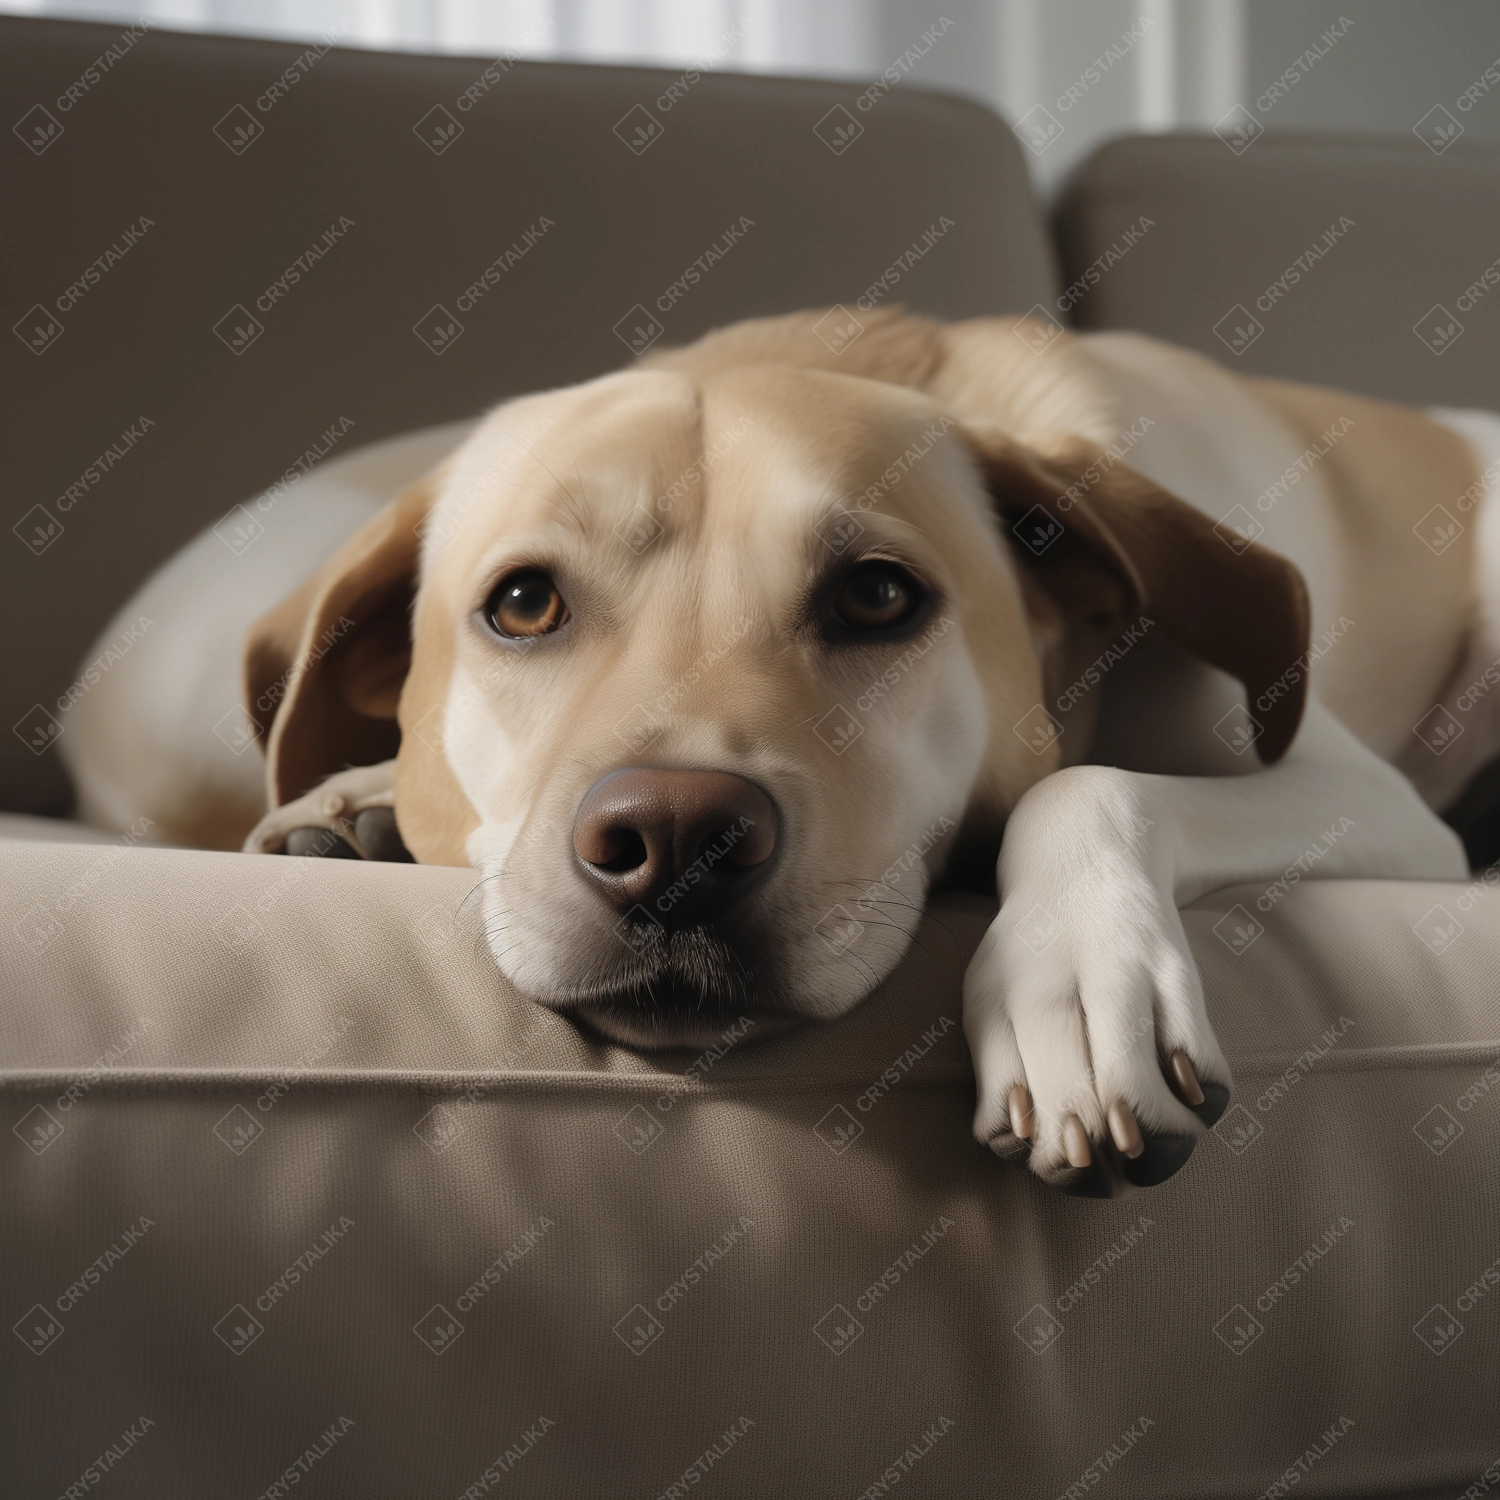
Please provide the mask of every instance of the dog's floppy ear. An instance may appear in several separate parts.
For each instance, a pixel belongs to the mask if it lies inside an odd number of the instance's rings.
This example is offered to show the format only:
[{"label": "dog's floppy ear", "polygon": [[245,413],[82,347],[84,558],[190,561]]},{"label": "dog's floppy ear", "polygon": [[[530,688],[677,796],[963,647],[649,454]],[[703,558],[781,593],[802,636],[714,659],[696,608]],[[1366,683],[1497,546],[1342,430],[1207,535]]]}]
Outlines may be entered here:
[{"label": "dog's floppy ear", "polygon": [[247,638],[243,662],[247,712],[265,735],[270,805],[280,806],[310,790],[335,771],[393,759],[401,742],[396,713],[411,657],[410,615],[417,582],[421,527],[436,492],[435,476],[416,483],[352,534],[328,560],[290,596],[255,622]]},{"label": "dog's floppy ear", "polygon": [[1293,563],[1252,543],[1232,550],[1203,514],[1107,453],[1072,435],[1049,436],[1025,446],[998,434],[970,431],[982,471],[1017,558],[1071,623],[1103,623],[1122,615],[1144,613],[1181,647],[1241,680],[1262,731],[1254,742],[1261,761],[1271,765],[1285,753],[1295,736],[1305,703],[1306,671],[1288,672],[1309,649],[1310,611],[1305,582]]}]

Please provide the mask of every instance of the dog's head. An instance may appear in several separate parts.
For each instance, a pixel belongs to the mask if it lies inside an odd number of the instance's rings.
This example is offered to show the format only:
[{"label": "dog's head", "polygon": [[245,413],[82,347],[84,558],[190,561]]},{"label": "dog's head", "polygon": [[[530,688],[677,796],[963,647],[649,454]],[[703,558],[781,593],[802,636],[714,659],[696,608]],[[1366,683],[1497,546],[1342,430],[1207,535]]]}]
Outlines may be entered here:
[{"label": "dog's head", "polygon": [[[480,868],[487,938],[504,973],[536,999],[630,1045],[704,1044],[742,1014],[755,1017],[758,1034],[847,1012],[897,964],[915,931],[929,885],[961,839],[994,846],[1014,801],[1059,762],[1056,742],[1027,728],[1042,699],[1045,654],[1069,630],[1151,612],[1182,643],[1259,687],[1260,659],[1290,660],[1261,637],[1301,581],[1279,558],[1234,556],[1198,514],[1120,466],[1066,503],[1098,449],[1064,436],[1038,450],[956,421],[933,397],[910,385],[788,364],[727,362],[720,368],[645,367],[502,406],[441,469],[373,520],[251,637],[249,678],[290,682],[267,741],[273,800],[286,802],[337,769],[394,756],[400,831],[419,860]],[[1037,556],[1014,540],[1011,527],[1039,504],[1063,531]],[[1284,711],[1262,739],[1290,740]]]}]

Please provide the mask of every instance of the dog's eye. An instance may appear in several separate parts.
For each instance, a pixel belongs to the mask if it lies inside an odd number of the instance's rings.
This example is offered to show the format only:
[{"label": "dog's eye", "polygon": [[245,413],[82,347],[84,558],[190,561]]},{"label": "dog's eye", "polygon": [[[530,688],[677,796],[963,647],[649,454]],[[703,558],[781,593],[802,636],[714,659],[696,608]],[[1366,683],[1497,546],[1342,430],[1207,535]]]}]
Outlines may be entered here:
[{"label": "dog's eye", "polygon": [[496,586],[485,607],[486,616],[495,629],[503,636],[514,638],[536,637],[557,630],[569,617],[567,606],[550,575],[536,569],[526,569],[509,574]]},{"label": "dog's eye", "polygon": [[868,562],[858,566],[846,578],[836,600],[835,609],[840,623],[855,630],[881,629],[901,624],[915,612],[923,597],[921,587],[909,573],[895,564],[883,562]]}]

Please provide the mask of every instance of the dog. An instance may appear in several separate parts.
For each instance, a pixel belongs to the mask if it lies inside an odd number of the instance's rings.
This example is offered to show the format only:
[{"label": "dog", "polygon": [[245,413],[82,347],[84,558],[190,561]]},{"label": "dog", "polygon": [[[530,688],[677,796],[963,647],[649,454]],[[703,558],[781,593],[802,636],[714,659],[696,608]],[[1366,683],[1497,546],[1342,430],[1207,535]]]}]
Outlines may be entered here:
[{"label": "dog", "polygon": [[[1468,871],[1461,840],[1438,815],[1500,748],[1500,715],[1478,682],[1500,655],[1500,418],[1419,412],[1328,390],[1236,376],[1204,358],[1131,333],[1075,335],[1010,317],[942,324],[892,309],[835,349],[818,336],[819,311],[740,323],[575,387],[509,400],[482,420],[330,459],[265,521],[266,536],[240,557],[206,532],[127,605],[161,623],[74,711],[67,744],[82,817],[117,829],[145,814],[172,842],[475,866],[495,961],[522,992],[630,1047],[703,1046],[743,1013],[761,1036],[848,1013],[898,965],[943,872],[986,872],[1002,902],[964,980],[964,1026],[977,1077],[976,1138],[1060,1189],[1097,1195],[1170,1177],[1229,1100],[1230,1078],[1177,910],[1213,888],[1300,875],[1458,880]],[[1476,512],[1476,524],[1424,546],[1434,506]],[[1434,712],[1468,731],[1435,754]]]}]

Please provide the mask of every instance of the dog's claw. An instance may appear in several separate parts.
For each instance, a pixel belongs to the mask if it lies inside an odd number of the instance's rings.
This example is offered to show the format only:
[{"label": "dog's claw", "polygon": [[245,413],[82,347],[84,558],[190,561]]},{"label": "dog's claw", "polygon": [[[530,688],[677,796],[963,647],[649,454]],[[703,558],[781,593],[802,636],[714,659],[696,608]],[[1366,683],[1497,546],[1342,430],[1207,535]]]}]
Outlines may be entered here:
[{"label": "dog's claw", "polygon": [[1029,1090],[1023,1085],[1018,1084],[1011,1088],[1008,1101],[1011,1128],[1016,1137],[1029,1141],[1033,1131],[1033,1104]]},{"label": "dog's claw", "polygon": [[1067,1160],[1070,1166],[1076,1169],[1084,1169],[1093,1165],[1093,1154],[1088,1135],[1081,1120],[1075,1115],[1070,1114],[1064,1119],[1062,1127],[1062,1139]]},{"label": "dog's claw", "polygon": [[1191,1061],[1186,1052],[1180,1049],[1173,1053],[1170,1059],[1171,1074],[1179,1095],[1189,1107],[1196,1108],[1204,1103],[1204,1094]]},{"label": "dog's claw", "polygon": [[1122,1156],[1133,1160],[1142,1154],[1144,1146],[1140,1128],[1130,1107],[1124,1100],[1116,1100],[1108,1109],[1108,1120],[1111,1137]]}]

